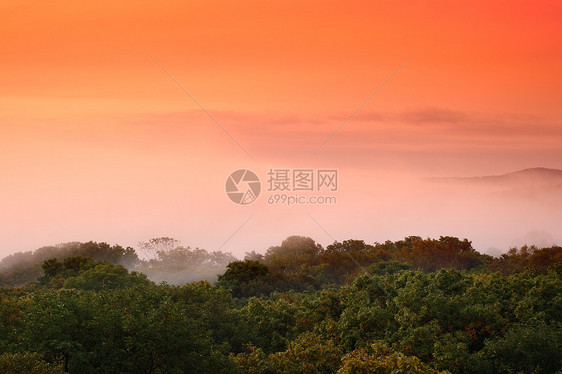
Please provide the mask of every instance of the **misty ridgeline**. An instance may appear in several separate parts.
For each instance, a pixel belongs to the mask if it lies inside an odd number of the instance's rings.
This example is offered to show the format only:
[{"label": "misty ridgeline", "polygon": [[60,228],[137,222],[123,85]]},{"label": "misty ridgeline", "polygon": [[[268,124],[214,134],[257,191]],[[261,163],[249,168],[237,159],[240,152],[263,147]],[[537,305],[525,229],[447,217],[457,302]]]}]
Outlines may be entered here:
[{"label": "misty ridgeline", "polygon": [[[317,289],[330,284],[341,284],[354,279],[357,275],[384,264],[399,264],[403,267],[431,272],[444,268],[463,270],[498,272],[508,274],[526,269],[542,271],[562,262],[562,248],[557,246],[542,248],[524,246],[518,249],[514,248],[497,258],[476,251],[469,240],[452,237],[441,237],[437,239],[424,239],[414,236],[393,242],[367,244],[362,240],[348,240],[331,244],[324,248],[309,237],[290,236],[278,246],[272,246],[262,253],[254,251],[248,252],[243,260],[256,262],[265,268],[263,277],[259,277],[260,286],[254,291],[242,291],[235,287],[235,291],[244,294],[268,294],[274,291]],[[219,251],[210,252],[203,249],[182,246],[180,241],[165,236],[138,243],[138,252],[132,248],[93,242],[82,243],[74,242],[40,248],[34,251],[15,253],[4,258],[0,263],[0,286],[22,286],[29,282],[41,282],[58,280],[60,284],[72,274],[78,275],[82,271],[91,269],[104,264],[141,274],[152,282],[178,285],[199,281],[207,281],[213,283],[222,278],[224,284],[224,273],[243,263],[231,254]]]}]

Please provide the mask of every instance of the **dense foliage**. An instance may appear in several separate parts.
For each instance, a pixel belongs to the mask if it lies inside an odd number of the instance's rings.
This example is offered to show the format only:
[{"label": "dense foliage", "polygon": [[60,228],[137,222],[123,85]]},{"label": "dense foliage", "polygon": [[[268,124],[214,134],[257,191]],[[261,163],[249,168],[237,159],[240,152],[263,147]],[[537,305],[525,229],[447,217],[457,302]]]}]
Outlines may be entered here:
[{"label": "dense foliage", "polygon": [[39,280],[21,287],[3,287],[0,291],[0,373],[413,373],[556,373],[562,370],[562,271],[559,246],[544,249],[526,248],[511,251],[497,260],[477,253],[466,240],[444,237],[436,240],[411,237],[399,242],[369,245],[355,240],[336,243],[324,249],[309,238],[290,237],[279,246],[270,248],[264,255],[249,253],[246,261],[231,261],[215,286],[205,281],[182,285],[156,284],[144,276],[101,258],[95,259],[78,256],[44,260]]},{"label": "dense foliage", "polygon": [[237,259],[230,254],[219,251],[209,252],[203,249],[186,247],[181,246],[177,240],[166,237],[162,237],[139,243],[140,252],[147,258],[141,260],[135,250],[130,247],[124,248],[118,245],[111,246],[106,243],[97,243],[93,242],[81,243],[74,242],[40,248],[34,251],[18,252],[6,257],[0,261],[0,285],[15,286],[21,286],[28,282],[33,282],[43,275],[43,261],[56,259],[61,262],[70,257],[85,257],[97,261],[103,261],[115,265],[120,265],[128,269],[144,273],[152,280],[158,283],[163,282],[178,284],[201,280],[216,281],[217,275],[225,271],[227,265]]}]

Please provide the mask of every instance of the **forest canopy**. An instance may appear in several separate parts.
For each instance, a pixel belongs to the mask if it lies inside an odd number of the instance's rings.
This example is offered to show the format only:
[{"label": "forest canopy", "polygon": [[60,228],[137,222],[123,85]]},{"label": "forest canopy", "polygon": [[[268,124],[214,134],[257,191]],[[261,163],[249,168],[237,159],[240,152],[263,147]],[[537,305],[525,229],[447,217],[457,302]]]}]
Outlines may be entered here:
[{"label": "forest canopy", "polygon": [[[171,237],[145,242],[153,257],[141,260],[134,249],[100,243],[71,243],[8,256],[1,262],[0,315],[0,372],[6,373],[440,373],[556,373],[562,370],[562,247],[522,247],[495,258],[476,252],[469,241],[447,236],[429,240],[413,236],[394,242],[368,244],[361,240],[348,240],[323,247],[310,238],[293,236],[261,253],[248,252],[242,261],[228,254],[184,247]],[[222,270],[213,281],[183,281],[205,267]],[[149,273],[169,275],[177,284],[155,280]]]}]

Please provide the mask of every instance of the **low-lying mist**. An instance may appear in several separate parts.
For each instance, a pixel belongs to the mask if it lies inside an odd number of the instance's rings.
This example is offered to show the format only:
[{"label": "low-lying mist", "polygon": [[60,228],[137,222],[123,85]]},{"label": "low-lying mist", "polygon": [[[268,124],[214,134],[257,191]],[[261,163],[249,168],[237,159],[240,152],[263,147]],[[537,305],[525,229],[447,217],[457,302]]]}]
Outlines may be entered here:
[{"label": "low-lying mist", "polygon": [[562,171],[547,169],[531,169],[496,177],[452,178],[428,178],[380,175],[367,180],[363,178],[351,188],[347,187],[342,200],[342,209],[335,214],[326,208],[311,210],[311,214],[328,230],[332,237],[339,238],[347,233],[349,237],[361,238],[370,241],[382,242],[388,239],[395,240],[411,235],[418,235],[424,237],[454,236],[471,240],[475,249],[483,253],[497,256],[513,247],[520,247],[524,245],[549,246],[562,243]]}]

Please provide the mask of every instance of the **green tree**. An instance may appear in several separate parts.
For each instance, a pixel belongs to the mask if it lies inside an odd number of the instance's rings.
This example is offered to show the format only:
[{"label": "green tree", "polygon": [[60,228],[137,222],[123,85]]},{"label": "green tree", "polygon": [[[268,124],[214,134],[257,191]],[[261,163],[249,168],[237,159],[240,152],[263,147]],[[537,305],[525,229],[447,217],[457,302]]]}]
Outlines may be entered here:
[{"label": "green tree", "polygon": [[63,368],[59,365],[52,365],[44,361],[40,355],[36,353],[29,353],[5,353],[0,355],[0,372],[4,374],[20,374],[24,373],[29,374],[63,374]]},{"label": "green tree", "polygon": [[95,266],[95,262],[91,258],[83,257],[68,257],[59,262],[56,258],[44,261],[42,268],[44,272],[43,276],[39,278],[39,282],[44,285],[49,283],[52,281],[59,281],[58,284],[66,278],[78,276],[82,272],[92,268]]},{"label": "green tree", "polygon": [[549,324],[539,322],[532,325],[518,325],[511,327],[503,337],[487,341],[480,355],[485,358],[481,370],[488,370],[497,373],[535,373],[539,374],[558,373],[562,367],[562,324]]},{"label": "green tree", "polygon": [[225,273],[221,275],[219,275],[217,285],[227,288],[232,290],[233,296],[240,297],[248,296],[248,283],[264,277],[269,273],[269,268],[265,265],[257,261],[247,260],[245,261],[235,261],[227,265],[227,269]]},{"label": "green tree", "polygon": [[86,290],[91,290],[112,289],[133,287],[149,283],[148,282],[146,275],[133,272],[129,273],[124,267],[107,263],[101,263],[90,269],[84,271],[76,276],[68,278],[63,282],[63,287],[68,288],[74,288]]},{"label": "green tree", "polygon": [[438,372],[422,362],[417,357],[407,356],[401,353],[398,353],[380,342],[376,342],[368,349],[358,349],[348,354],[342,359],[343,363],[342,367],[336,372],[339,374],[359,374],[363,373],[398,374],[432,374]]},{"label": "green tree", "polygon": [[342,352],[335,342],[310,333],[305,333],[295,339],[290,343],[285,351],[274,353],[266,356],[261,349],[250,346],[250,353],[242,353],[231,357],[239,370],[245,373],[292,373],[296,374],[303,373],[333,373],[337,371],[341,363],[340,359]]},{"label": "green tree", "polygon": [[308,237],[296,236],[290,236],[282,242],[280,246],[270,247],[267,251],[264,258],[265,264],[268,265],[272,272],[278,272],[287,273],[298,272],[302,266],[311,266],[320,264],[320,254],[324,249],[312,239]]}]

